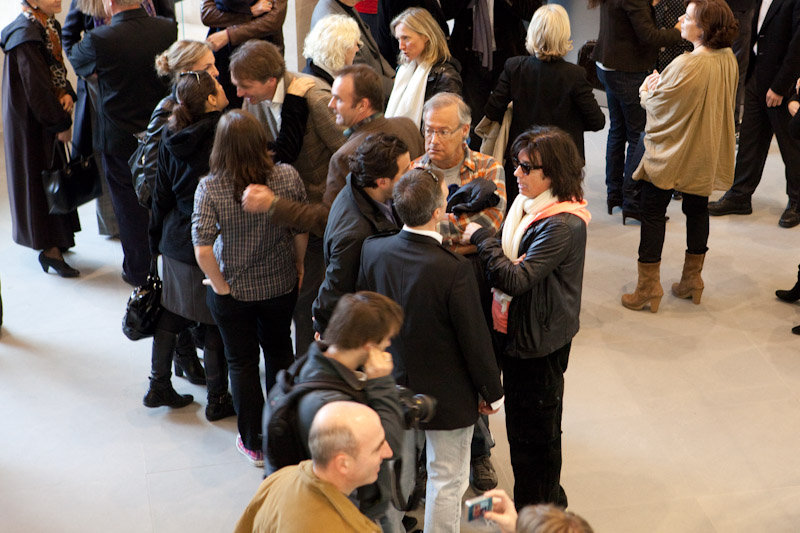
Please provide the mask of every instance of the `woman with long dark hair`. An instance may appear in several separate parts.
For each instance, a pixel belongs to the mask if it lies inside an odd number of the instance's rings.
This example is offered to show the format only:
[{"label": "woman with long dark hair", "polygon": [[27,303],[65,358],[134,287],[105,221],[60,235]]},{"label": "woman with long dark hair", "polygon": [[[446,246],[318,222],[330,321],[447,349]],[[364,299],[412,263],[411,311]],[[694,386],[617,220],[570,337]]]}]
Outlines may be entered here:
[{"label": "woman with long dark hair", "polygon": [[210,174],[200,182],[196,192],[192,220],[192,237],[197,261],[207,278],[207,302],[222,335],[229,367],[232,395],[238,418],[237,449],[257,466],[263,466],[261,423],[264,398],[259,375],[259,346],[263,349],[266,368],[266,391],[275,383],[277,372],[294,362],[290,328],[302,275],[308,233],[297,233],[285,226],[271,224],[271,212],[247,213],[242,209],[242,195],[249,184],[267,185],[277,196],[300,202],[306,202],[305,188],[296,170],[288,164],[275,165],[266,150],[266,131],[254,116],[244,110],[233,110],[224,115],[218,124],[210,160]]}]

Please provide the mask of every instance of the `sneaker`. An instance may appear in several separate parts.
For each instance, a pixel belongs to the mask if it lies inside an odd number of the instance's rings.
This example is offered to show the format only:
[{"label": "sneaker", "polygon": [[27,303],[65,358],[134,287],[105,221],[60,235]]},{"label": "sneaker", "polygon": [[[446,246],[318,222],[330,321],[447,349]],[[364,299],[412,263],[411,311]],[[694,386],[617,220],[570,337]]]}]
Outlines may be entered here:
[{"label": "sneaker", "polygon": [[259,450],[257,451],[247,449],[242,442],[241,435],[237,433],[236,444],[237,450],[245,456],[254,466],[259,467],[263,467],[264,463],[263,452]]},{"label": "sneaker", "polygon": [[480,493],[496,488],[498,481],[497,475],[495,470],[488,455],[484,455],[473,459],[471,463],[470,476],[470,484]]}]

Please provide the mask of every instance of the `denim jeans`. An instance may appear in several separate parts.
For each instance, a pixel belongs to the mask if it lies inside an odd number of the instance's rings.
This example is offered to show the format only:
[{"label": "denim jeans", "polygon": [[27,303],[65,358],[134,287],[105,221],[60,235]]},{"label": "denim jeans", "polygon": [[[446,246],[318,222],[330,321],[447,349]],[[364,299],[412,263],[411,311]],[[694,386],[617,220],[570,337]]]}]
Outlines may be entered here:
[{"label": "denim jeans", "polygon": [[[640,103],[638,90],[648,73],[639,72],[606,71],[597,68],[598,77],[606,90],[610,122],[607,140],[606,161],[606,175],[607,197],[610,201],[623,201],[623,209],[627,212],[638,213],[638,198],[636,198],[640,185],[632,180],[634,154],[646,122],[646,114]],[[627,141],[627,156],[625,146]]]},{"label": "denim jeans", "polygon": [[462,498],[469,485],[469,475],[471,443],[473,432],[473,426],[451,430],[425,430],[428,480],[426,488],[424,533],[460,532]]},{"label": "denim jeans", "polygon": [[262,450],[261,423],[264,399],[259,372],[259,345],[263,348],[266,370],[266,391],[270,389],[279,370],[287,368],[293,361],[290,327],[298,292],[296,287],[289,293],[272,299],[248,302],[235,300],[231,295],[218,296],[209,286],[207,298],[208,305],[221,333],[228,362],[232,397],[238,420],[238,426],[244,446],[250,450]]}]

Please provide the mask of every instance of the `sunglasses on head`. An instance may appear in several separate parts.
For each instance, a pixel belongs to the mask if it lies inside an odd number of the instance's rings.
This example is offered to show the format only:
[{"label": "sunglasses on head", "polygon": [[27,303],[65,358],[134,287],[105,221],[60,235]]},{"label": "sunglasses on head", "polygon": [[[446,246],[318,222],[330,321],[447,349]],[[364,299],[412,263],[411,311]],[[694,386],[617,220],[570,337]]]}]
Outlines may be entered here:
[{"label": "sunglasses on head", "polygon": [[534,165],[527,163],[522,162],[517,158],[513,156],[512,161],[515,170],[520,167],[522,168],[524,174],[527,175],[533,170],[539,170],[543,169],[543,165]]}]

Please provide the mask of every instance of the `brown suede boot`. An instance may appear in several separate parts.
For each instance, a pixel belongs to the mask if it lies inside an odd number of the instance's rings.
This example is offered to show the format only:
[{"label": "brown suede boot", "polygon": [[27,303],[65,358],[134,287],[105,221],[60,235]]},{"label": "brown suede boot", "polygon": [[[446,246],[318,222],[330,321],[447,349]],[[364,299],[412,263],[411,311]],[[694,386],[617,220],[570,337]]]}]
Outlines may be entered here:
[{"label": "brown suede boot", "polygon": [[691,297],[694,304],[699,304],[704,287],[704,283],[700,275],[703,267],[705,254],[691,254],[687,252],[685,255],[685,261],[680,282],[672,284],[672,292],[676,297],[686,299]]},{"label": "brown suede boot", "polygon": [[644,263],[638,262],[638,280],[635,292],[631,294],[623,294],[621,299],[622,305],[629,309],[640,310],[649,303],[651,313],[656,313],[663,295],[663,290],[660,283],[660,262],[656,263]]}]

